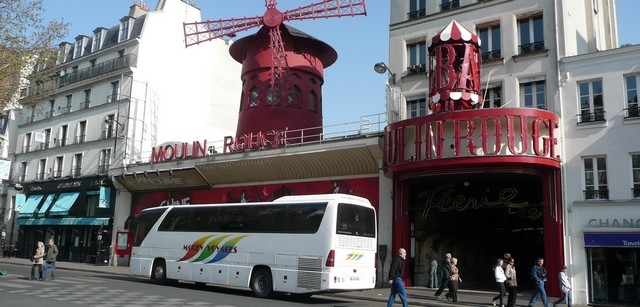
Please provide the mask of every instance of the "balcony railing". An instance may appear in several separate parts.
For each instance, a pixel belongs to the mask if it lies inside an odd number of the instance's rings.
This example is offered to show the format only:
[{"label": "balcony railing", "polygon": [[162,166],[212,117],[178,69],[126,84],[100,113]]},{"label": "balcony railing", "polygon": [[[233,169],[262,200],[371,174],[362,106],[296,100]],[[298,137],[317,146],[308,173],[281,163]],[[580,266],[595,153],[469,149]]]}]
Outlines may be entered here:
[{"label": "balcony railing", "polygon": [[536,42],[525,44],[519,45],[520,52],[518,53],[522,54],[531,53],[533,52],[545,50],[544,41],[539,41],[541,42]]},{"label": "balcony railing", "polygon": [[31,151],[31,144],[25,144],[27,145],[23,145],[23,153],[27,153]]},{"label": "balcony railing", "polygon": [[54,113],[54,111],[52,110],[48,111],[45,114],[45,118],[49,118],[53,117]]},{"label": "balcony railing", "polygon": [[44,150],[49,148],[50,146],[49,142],[44,142],[40,144],[39,144],[38,148],[40,149],[38,150]]},{"label": "balcony railing", "polygon": [[482,53],[482,60],[483,62],[488,61],[499,59],[501,58],[501,51],[502,50],[498,49],[496,50],[485,52]]},{"label": "balcony railing", "polygon": [[408,76],[409,75],[421,73],[425,73],[426,71],[426,64],[414,64],[416,65],[411,65],[406,68],[406,72]]},{"label": "balcony railing", "polygon": [[65,146],[67,142],[67,139],[65,138],[63,139],[59,139],[55,141],[55,145],[56,147]]},{"label": "balcony railing", "polygon": [[80,104],[79,109],[85,109],[89,108],[90,104],[90,101],[86,101],[81,103]]},{"label": "balcony railing", "polygon": [[100,174],[104,174],[108,173],[109,165],[107,164],[105,165],[99,165],[98,168],[98,173]]},{"label": "balcony railing", "polygon": [[53,172],[53,178],[61,178],[63,174],[63,171],[61,170],[57,170]]},{"label": "balcony railing", "polygon": [[578,120],[578,124],[582,124],[586,123],[603,121],[605,120],[605,116],[604,115],[605,111],[601,110],[596,110],[593,112],[589,112],[587,109],[577,116],[580,118]]},{"label": "balcony railing", "polygon": [[450,0],[452,1],[443,2],[441,5],[440,3],[441,11],[444,11],[459,7],[459,0]]},{"label": "balcony railing", "polygon": [[75,137],[76,138],[75,143],[77,144],[84,143],[86,139],[86,135],[80,135]]},{"label": "balcony railing", "polygon": [[608,200],[609,198],[609,190],[607,189],[602,189],[598,190],[585,190],[583,191],[584,195],[585,200],[596,199],[603,199]]},{"label": "balcony railing", "polygon": [[76,167],[71,170],[71,173],[72,177],[77,178],[75,177],[80,177],[81,175],[81,167]]},{"label": "balcony railing", "polygon": [[61,108],[60,114],[66,114],[70,112],[72,107],[70,106],[65,107]]},{"label": "balcony railing", "polygon": [[36,174],[36,180],[43,180],[45,178],[45,174],[44,172],[40,172]]},{"label": "balcony railing", "polygon": [[407,13],[409,19],[414,19],[419,17],[426,16],[426,9],[420,9],[422,10],[418,10]]},{"label": "balcony railing", "polygon": [[102,135],[103,139],[107,139],[111,138],[115,136],[115,134],[111,129],[107,129],[102,132]]},{"label": "balcony railing", "polygon": [[134,54],[128,54],[128,55],[100,63],[95,66],[79,70],[59,77],[49,81],[39,83],[28,88],[27,95],[36,95],[43,94],[49,91],[82,81],[91,78],[109,73],[128,67],[136,67],[137,63],[137,56]]},{"label": "balcony railing", "polygon": [[626,117],[624,118],[635,118],[640,117],[640,106],[638,105],[630,104],[628,108],[625,109],[626,113]]}]

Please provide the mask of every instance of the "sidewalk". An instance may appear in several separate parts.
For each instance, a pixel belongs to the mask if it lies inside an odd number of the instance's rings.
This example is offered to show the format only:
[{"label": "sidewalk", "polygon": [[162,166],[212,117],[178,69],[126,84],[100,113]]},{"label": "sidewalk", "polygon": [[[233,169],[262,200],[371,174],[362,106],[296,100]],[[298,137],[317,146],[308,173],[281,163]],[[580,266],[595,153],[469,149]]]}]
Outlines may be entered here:
[{"label": "sidewalk", "polygon": [[[430,289],[422,287],[408,287],[407,292],[410,306],[492,306],[492,298],[497,292],[487,292],[459,289],[459,302],[455,304],[446,300],[443,295],[439,300],[434,297],[435,289]],[[56,269],[73,270],[111,274],[127,276],[132,276],[129,267],[97,266],[92,264],[56,261]],[[390,292],[389,287],[360,291],[355,291],[327,294],[330,296],[341,297],[362,300],[366,300],[380,302],[386,302]],[[0,270],[4,269],[2,264],[13,264],[30,266],[31,262],[27,259],[17,258],[0,258]],[[517,306],[527,306],[531,293],[530,291],[521,291],[518,295],[516,303]],[[397,297],[396,299],[396,305],[401,306]],[[557,298],[549,298],[550,306],[552,301]],[[540,300],[536,306],[542,306]],[[506,305],[506,296],[503,301]]]}]

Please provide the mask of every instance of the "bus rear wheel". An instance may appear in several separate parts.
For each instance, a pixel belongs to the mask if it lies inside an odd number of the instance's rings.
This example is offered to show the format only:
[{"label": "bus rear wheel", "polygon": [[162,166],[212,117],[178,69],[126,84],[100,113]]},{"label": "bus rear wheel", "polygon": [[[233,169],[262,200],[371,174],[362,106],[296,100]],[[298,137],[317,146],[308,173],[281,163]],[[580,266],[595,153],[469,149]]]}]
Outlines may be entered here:
[{"label": "bus rear wheel", "polygon": [[266,269],[258,269],[252,276],[250,285],[251,289],[255,296],[262,298],[270,297],[273,293],[273,283],[272,276],[270,270]]}]

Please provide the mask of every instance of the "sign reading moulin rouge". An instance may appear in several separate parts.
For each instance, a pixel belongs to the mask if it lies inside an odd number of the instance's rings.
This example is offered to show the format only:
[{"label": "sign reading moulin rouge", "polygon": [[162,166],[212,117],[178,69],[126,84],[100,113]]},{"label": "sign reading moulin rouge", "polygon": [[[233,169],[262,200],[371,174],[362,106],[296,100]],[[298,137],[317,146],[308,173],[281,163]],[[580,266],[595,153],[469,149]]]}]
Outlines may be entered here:
[{"label": "sign reading moulin rouge", "polygon": [[448,158],[459,158],[485,156],[490,157],[504,156],[517,157],[527,156],[548,158],[559,161],[555,148],[558,142],[556,135],[560,119],[554,114],[545,110],[518,108],[503,109],[486,109],[461,111],[433,114],[429,116],[415,118],[390,124],[385,130],[385,165],[391,166],[408,162],[416,162]]},{"label": "sign reading moulin rouge", "polygon": [[207,140],[204,140],[204,142],[195,141],[191,143],[184,142],[179,144],[178,143],[165,145],[152,148],[151,159],[151,163],[171,161],[172,160],[179,160],[195,158],[206,157],[207,153]]}]

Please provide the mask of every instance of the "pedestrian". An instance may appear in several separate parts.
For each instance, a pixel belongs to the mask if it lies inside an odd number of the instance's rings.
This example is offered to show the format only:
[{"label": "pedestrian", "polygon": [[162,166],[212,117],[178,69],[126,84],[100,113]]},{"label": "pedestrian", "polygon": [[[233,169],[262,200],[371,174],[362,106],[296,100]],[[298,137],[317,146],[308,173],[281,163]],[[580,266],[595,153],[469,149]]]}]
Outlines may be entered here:
[{"label": "pedestrian", "polygon": [[497,306],[498,300],[500,304],[500,307],[504,307],[503,299],[506,294],[505,284],[504,283],[507,278],[504,271],[503,267],[504,261],[502,258],[498,258],[495,265],[493,269],[494,273],[494,277],[499,291],[499,294],[493,298],[493,306]]},{"label": "pedestrian", "polygon": [[435,295],[436,299],[440,299],[440,296],[449,283],[450,272],[452,255],[450,253],[446,253],[444,258],[441,264],[438,268],[438,272],[440,279],[440,285],[438,289],[435,293]]},{"label": "pedestrian", "polygon": [[533,307],[536,303],[538,296],[541,298],[544,307],[548,307],[548,301],[545,289],[545,284],[547,281],[547,275],[545,267],[543,266],[544,262],[544,258],[537,258],[536,263],[530,270],[530,277],[534,282],[536,287],[528,305],[529,307]]},{"label": "pedestrian", "polygon": [[36,251],[32,258],[33,264],[32,264],[30,281],[36,279],[35,274],[35,270],[37,266],[38,269],[38,276],[37,280],[42,280],[43,276],[42,266],[43,264],[43,258],[45,254],[45,250],[44,243],[40,241],[38,241],[36,245]]},{"label": "pedestrian", "polygon": [[561,291],[564,295],[562,297],[553,303],[553,307],[557,307],[558,305],[563,303],[566,301],[568,307],[572,307],[572,297],[571,292],[572,288],[567,273],[566,274],[567,266],[562,264],[561,270],[558,276]]},{"label": "pedestrian", "polygon": [[48,247],[46,252],[43,273],[43,278],[47,280],[48,270],[49,268],[51,271],[51,275],[49,280],[56,280],[56,260],[58,252],[58,248],[54,243],[54,239],[49,239],[48,243]]},{"label": "pedestrian", "polygon": [[407,307],[408,305],[406,290],[404,286],[403,278],[404,274],[404,267],[406,256],[406,250],[403,248],[399,248],[397,256],[392,259],[391,265],[389,270],[388,281],[391,287],[390,295],[387,303],[387,307],[390,307],[394,305],[396,295],[399,295],[402,303],[403,307]]},{"label": "pedestrian", "polygon": [[451,258],[451,265],[448,284],[449,292],[445,296],[447,299],[453,302],[458,302],[458,287],[460,281],[461,283],[461,278],[459,274],[459,270],[457,266],[458,261],[457,258]]},{"label": "pedestrian", "polygon": [[506,307],[514,307],[515,305],[517,294],[517,279],[515,266],[515,262],[514,258],[508,258],[507,263],[505,274],[506,278],[505,284],[508,294],[508,298]]},{"label": "pedestrian", "polygon": [[438,260],[439,256],[437,252],[433,248],[433,246],[431,246],[425,257],[428,263],[429,267],[427,286],[429,288],[438,288],[438,284],[439,280],[438,275]]}]

